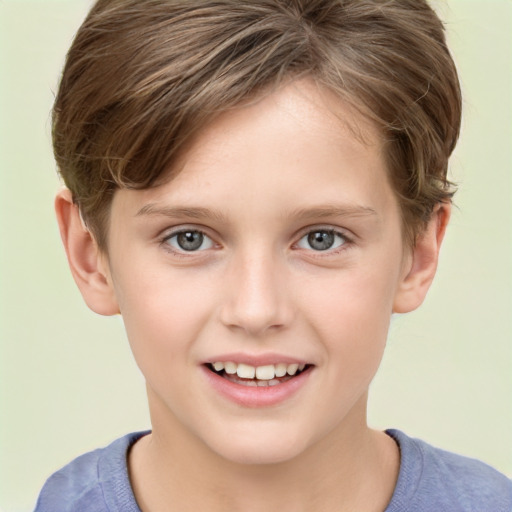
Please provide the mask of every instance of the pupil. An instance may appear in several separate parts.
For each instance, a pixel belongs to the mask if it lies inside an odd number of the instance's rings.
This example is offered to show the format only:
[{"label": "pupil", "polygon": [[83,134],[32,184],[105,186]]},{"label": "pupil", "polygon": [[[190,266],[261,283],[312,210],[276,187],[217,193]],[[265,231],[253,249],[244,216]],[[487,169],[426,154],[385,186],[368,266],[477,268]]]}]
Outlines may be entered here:
[{"label": "pupil", "polygon": [[189,232],[185,232],[177,234],[177,242],[181,249],[188,251],[192,251],[196,250],[200,248],[203,242],[203,234],[197,231],[193,231]]},{"label": "pupil", "polygon": [[331,248],[334,243],[334,233],[325,231],[316,231],[318,232],[313,232],[308,235],[308,242],[310,246],[314,249],[319,251],[323,251]]}]

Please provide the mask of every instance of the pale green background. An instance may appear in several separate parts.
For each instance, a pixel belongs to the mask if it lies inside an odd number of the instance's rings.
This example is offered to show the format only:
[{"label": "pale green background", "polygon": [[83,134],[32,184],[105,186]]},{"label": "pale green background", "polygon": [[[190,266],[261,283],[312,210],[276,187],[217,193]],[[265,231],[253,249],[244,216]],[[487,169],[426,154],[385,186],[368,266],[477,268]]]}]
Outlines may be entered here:
[{"label": "pale green background", "polygon": [[[105,444],[124,433],[149,426],[142,378],[131,359],[120,319],[98,317],[87,310],[68,272],[53,216],[52,198],[58,185],[50,149],[49,113],[63,56],[90,2],[86,0],[0,0],[0,203],[1,353],[0,510],[14,512],[32,510],[39,489],[49,474],[80,453]],[[512,476],[512,8],[510,0],[440,0],[435,2],[447,24],[449,39],[460,70],[465,100],[464,125],[461,142],[451,165],[454,179],[460,183],[456,209],[444,246],[437,280],[421,311],[394,320],[387,355],[374,384],[370,404],[370,422],[380,428],[397,427],[447,449],[478,457]]]}]

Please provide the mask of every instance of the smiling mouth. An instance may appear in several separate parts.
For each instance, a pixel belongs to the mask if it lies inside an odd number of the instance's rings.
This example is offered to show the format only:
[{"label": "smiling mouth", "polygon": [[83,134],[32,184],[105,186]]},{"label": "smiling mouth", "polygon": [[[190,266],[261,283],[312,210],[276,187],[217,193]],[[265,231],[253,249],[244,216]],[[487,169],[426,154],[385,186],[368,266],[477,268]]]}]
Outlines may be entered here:
[{"label": "smiling mouth", "polygon": [[223,378],[229,381],[243,386],[252,387],[267,387],[276,386],[282,384],[295,378],[312,367],[312,365],[295,363],[291,364],[283,363],[279,363],[274,365],[254,366],[241,363],[227,362],[214,362],[206,365],[209,370]]}]

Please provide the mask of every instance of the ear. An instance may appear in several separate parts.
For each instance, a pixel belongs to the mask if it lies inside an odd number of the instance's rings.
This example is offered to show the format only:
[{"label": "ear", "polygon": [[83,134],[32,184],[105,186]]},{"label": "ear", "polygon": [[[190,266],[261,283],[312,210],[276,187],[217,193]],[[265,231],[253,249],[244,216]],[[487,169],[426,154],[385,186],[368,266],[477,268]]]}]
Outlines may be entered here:
[{"label": "ear", "polygon": [[61,237],[65,248],[70,268],[75,281],[85,301],[91,310],[102,315],[113,315],[119,313],[119,307],[114,292],[106,255],[100,251],[96,242],[82,220],[77,205],[73,202],[71,193],[68,189],[64,188],[56,194],[55,209]]},{"label": "ear", "polygon": [[425,298],[436,272],[441,245],[451,213],[451,203],[440,203],[435,208],[426,229],[421,233],[407,259],[402,278],[398,287],[393,306],[393,313],[404,313],[412,311],[419,307]]}]

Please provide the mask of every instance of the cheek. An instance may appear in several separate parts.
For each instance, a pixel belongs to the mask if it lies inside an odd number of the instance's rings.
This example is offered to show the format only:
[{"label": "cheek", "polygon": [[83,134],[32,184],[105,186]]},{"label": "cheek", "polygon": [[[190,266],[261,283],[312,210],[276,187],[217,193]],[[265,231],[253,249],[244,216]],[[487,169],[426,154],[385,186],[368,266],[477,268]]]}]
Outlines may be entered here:
[{"label": "cheek", "polygon": [[173,272],[167,266],[157,271],[133,272],[133,266],[129,279],[125,278],[118,280],[116,291],[128,338],[135,358],[144,375],[149,379],[152,373],[155,378],[160,372],[163,379],[168,373],[170,367],[184,367],[183,359],[192,354],[190,348],[208,320],[212,309],[212,305],[208,294],[201,289],[201,279],[195,279],[178,272]]},{"label": "cheek", "polygon": [[296,288],[301,297],[304,311],[309,311],[312,317],[321,319],[321,323],[332,330],[342,333],[348,330],[361,333],[372,329],[381,330],[383,325],[387,324],[391,315],[397,280],[397,270],[393,268],[381,268],[371,264],[355,269],[341,269],[315,275],[304,284]]},{"label": "cheek", "polygon": [[328,360],[334,358],[337,364],[341,366],[344,373],[350,374],[361,371],[366,372],[369,367],[377,369],[386,342],[396,284],[391,270],[387,272],[377,271],[369,267],[357,270],[337,271],[322,278],[316,277],[312,281],[312,286],[305,287],[301,296],[301,308],[308,323],[315,331],[316,336],[321,340]]}]

